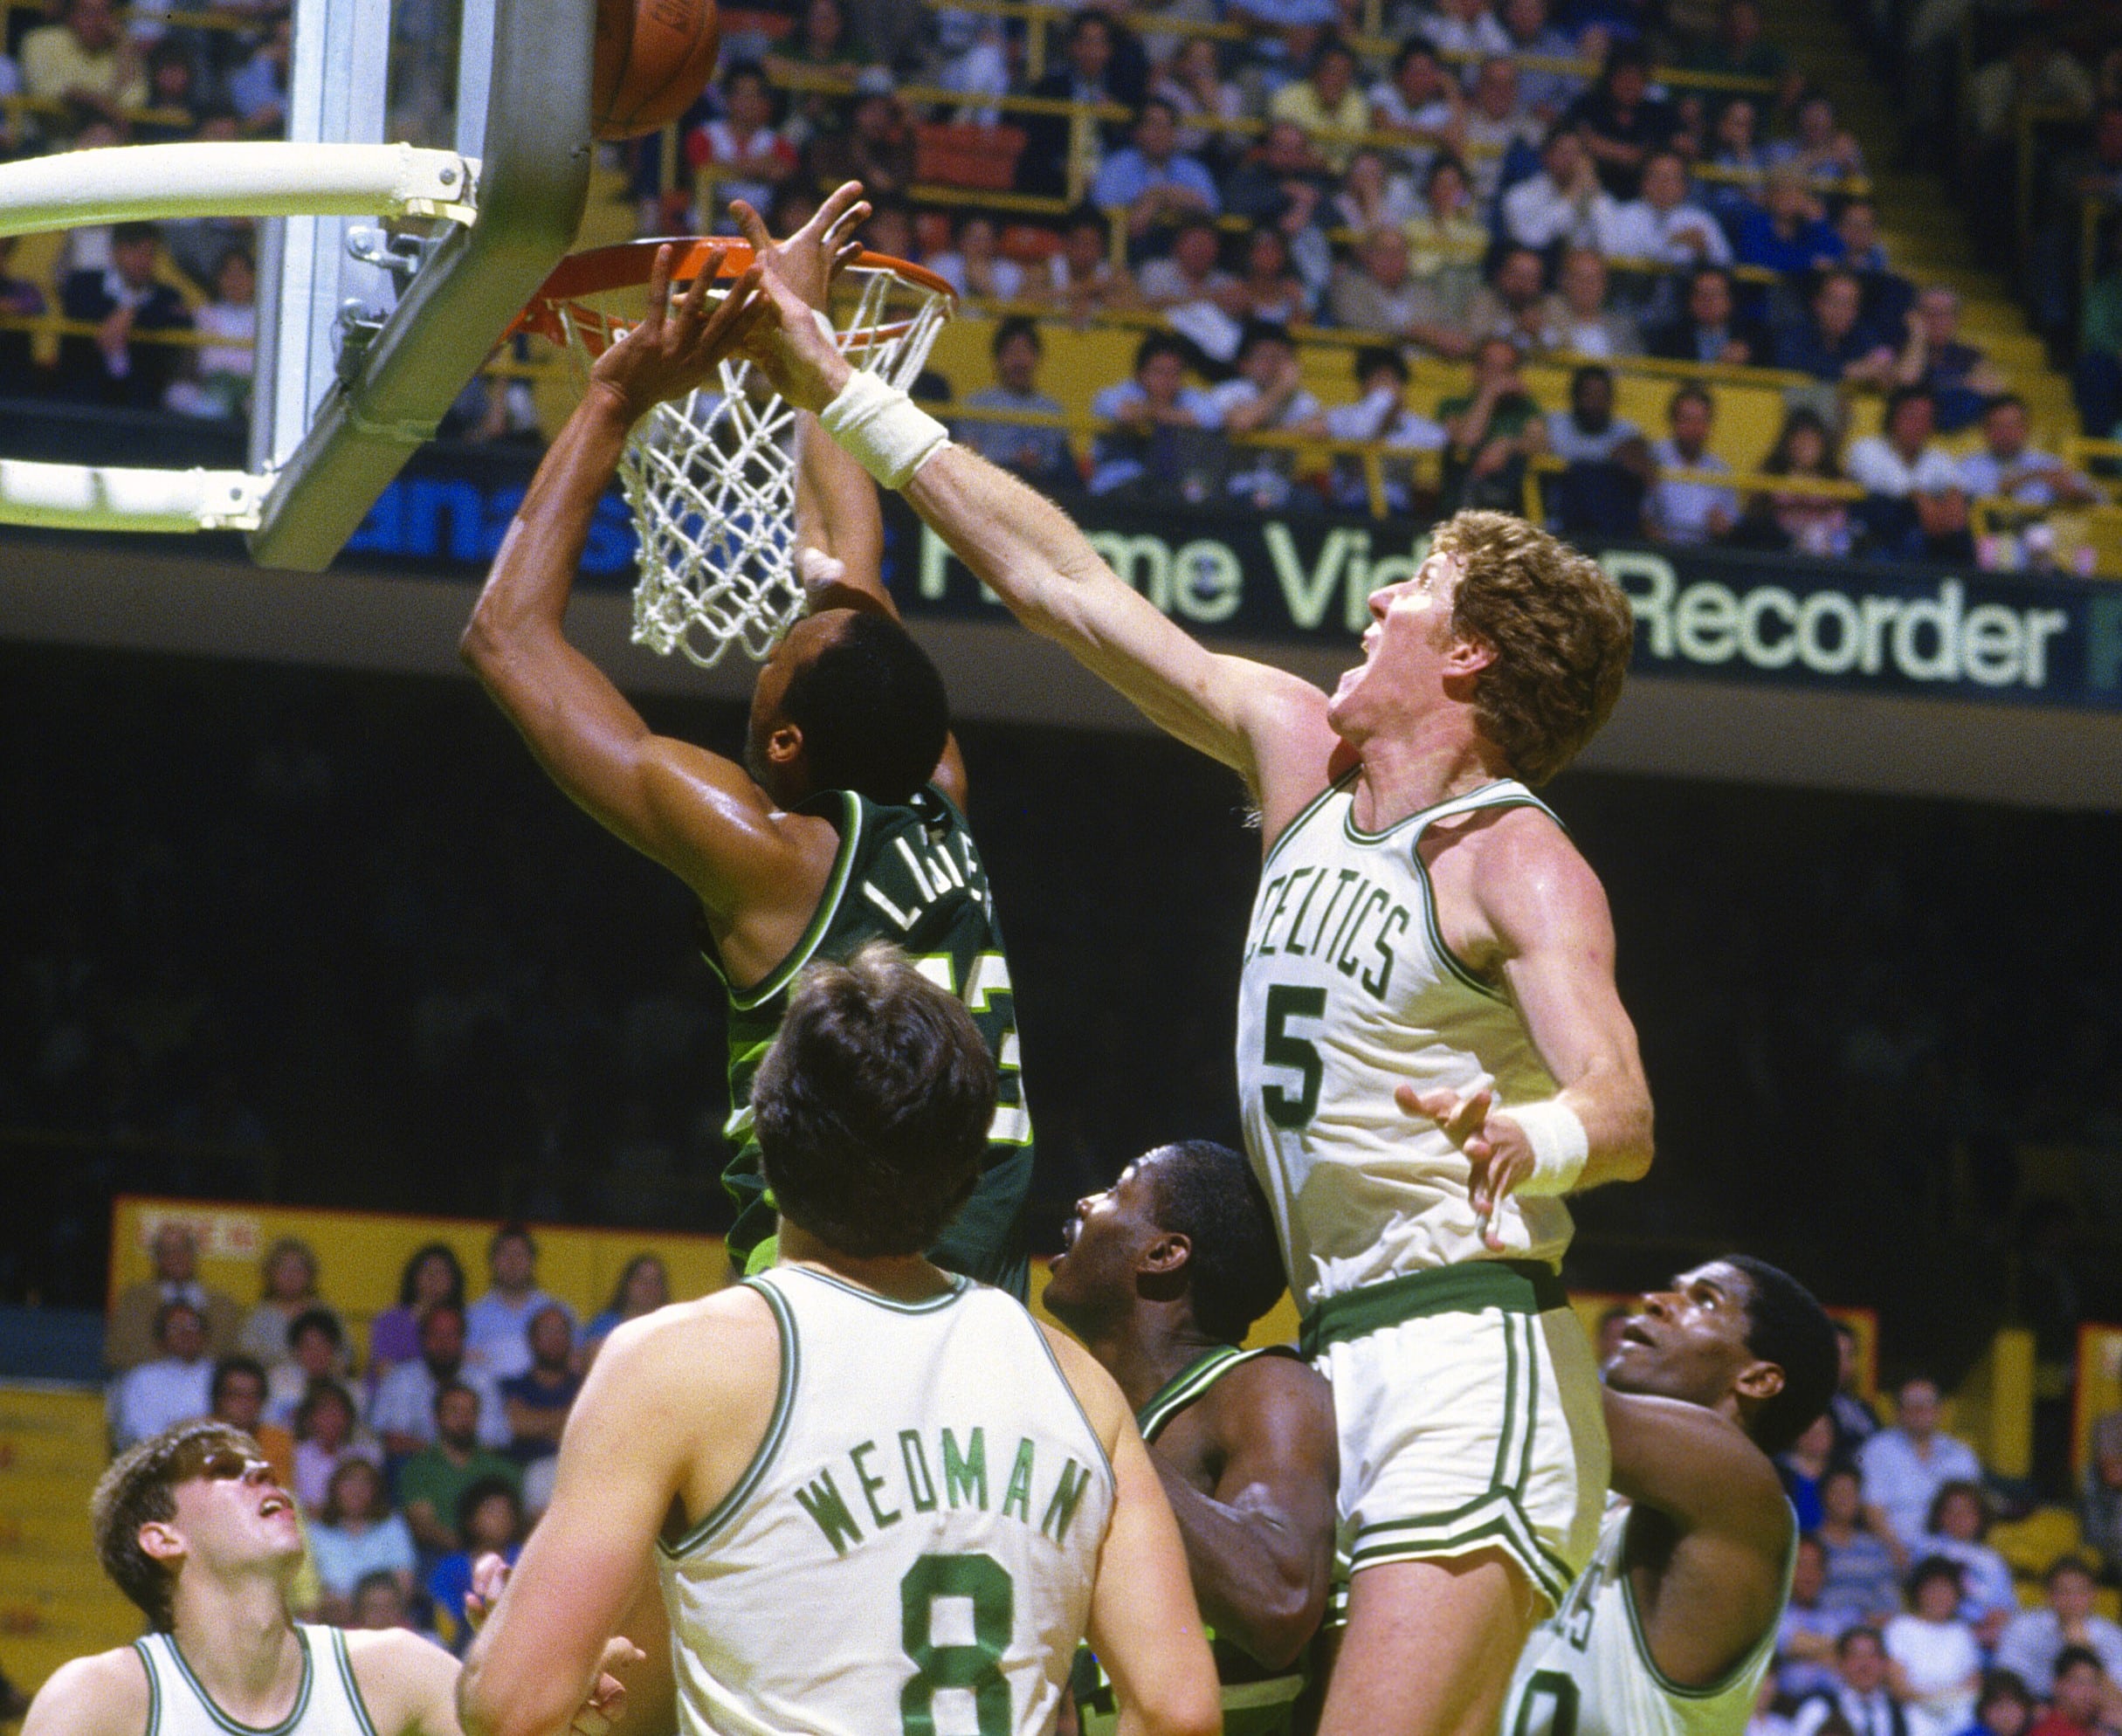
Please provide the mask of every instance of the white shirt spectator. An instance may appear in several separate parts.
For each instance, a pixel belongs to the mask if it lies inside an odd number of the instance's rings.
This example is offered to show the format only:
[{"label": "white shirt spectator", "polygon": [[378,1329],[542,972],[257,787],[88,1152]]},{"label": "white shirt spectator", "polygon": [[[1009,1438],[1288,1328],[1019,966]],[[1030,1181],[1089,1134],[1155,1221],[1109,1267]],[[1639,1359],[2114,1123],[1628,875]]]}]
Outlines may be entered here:
[{"label": "white shirt spectator", "polygon": [[[2070,468],[2060,457],[2027,446],[2007,466],[1986,449],[1979,449],[1960,461],[1960,487],[1971,498],[2003,495],[2023,506],[2044,507],[2057,504],[2056,479],[2071,475]],[[2005,485],[2008,470],[2012,479],[2008,487]]]},{"label": "white shirt spectator", "polygon": [[[1864,1505],[1882,1511],[1902,1545],[1912,1549],[1924,1536],[1931,1506],[1939,1489],[1949,1481],[1982,1482],[1983,1470],[1975,1454],[1966,1443],[1939,1431],[1930,1436],[1927,1451],[1919,1452],[1908,1434],[1898,1427],[1883,1429],[1865,1443],[1857,1454]],[[1851,479],[1873,493],[1896,498],[1947,491],[1956,486],[1957,470],[1952,460],[1935,447],[1926,447],[1913,466],[1904,464],[1882,437],[1858,442],[1849,455],[1848,472]],[[1867,459],[1867,448],[1878,449]]]},{"label": "white shirt spectator", "polygon": [[1896,1717],[1894,1703],[1884,1686],[1868,1694],[1860,1694],[1839,1682],[1833,1690],[1808,1700],[1798,1707],[1790,1719],[1792,1736],[1814,1736],[1830,1714],[1839,1712],[1856,1736],[1895,1736],[1903,1726]]},{"label": "white shirt spectator", "polygon": [[[431,1445],[435,1438],[434,1402],[438,1383],[423,1359],[394,1367],[378,1385],[369,1423],[377,1434],[404,1435]],[[511,1436],[497,1381],[486,1371],[467,1367],[461,1368],[455,1379],[478,1394],[480,1407],[478,1437],[480,1445],[499,1450],[508,1446]]]},{"label": "white shirt spectator", "polygon": [[572,1327],[575,1317],[564,1304],[534,1286],[520,1303],[512,1303],[493,1289],[469,1305],[465,1311],[465,1363],[480,1367],[498,1382],[527,1372],[533,1362],[527,1333],[531,1317],[545,1306],[558,1306],[567,1312]]},{"label": "white shirt spectator", "polygon": [[114,1383],[108,1404],[110,1425],[116,1446],[121,1450],[176,1423],[203,1417],[210,1412],[212,1364],[207,1358],[188,1362],[171,1357],[164,1357],[136,1366]]},{"label": "white shirt spectator", "polygon": [[[997,299],[1008,301],[1022,300],[1025,275],[1023,266],[1013,259],[997,257],[989,265]],[[923,262],[927,268],[950,283],[961,300],[968,295],[964,256],[954,251],[934,255]]]},{"label": "white shirt spectator", "polygon": [[1713,453],[1705,451],[1691,461],[1682,455],[1670,437],[1655,442],[1651,454],[1660,473],[1647,499],[1646,512],[1666,541],[1680,546],[1699,546],[1713,541],[1710,520],[1712,513],[1722,512],[1727,528],[1740,519],[1742,506],[1735,490],[1710,484],[1669,478],[1664,472],[1677,469],[1730,473],[1730,466]]},{"label": "white shirt spectator", "polygon": [[1579,201],[1563,191],[1543,171],[1517,183],[1504,194],[1501,205],[1504,226],[1512,241],[1543,251],[1558,241],[1597,245],[1593,209],[1602,194]]},{"label": "white shirt spectator", "polygon": [[[1996,1668],[2008,1670],[2019,1676],[2036,1697],[2045,1698],[2053,1690],[2056,1659],[2067,1645],[2058,1617],[2053,1609],[2043,1608],[2024,1612],[2009,1622],[1999,1638],[1993,1662]],[[2094,1613],[2087,1616],[2084,1643],[2097,1656],[2110,1681],[2122,1679],[2122,1627]]]},{"label": "white shirt spectator", "polygon": [[2011,1567],[1998,1550],[1981,1542],[1933,1534],[1926,1537],[1910,1553],[1918,1560],[1931,1554],[1941,1555],[1960,1567],[1964,1596],[1960,1612],[1963,1620],[1976,1624],[1998,1609],[2016,1614],[2020,1609]]},{"label": "white shirt spectator", "polygon": [[1479,58],[1512,53],[1513,48],[1508,35],[1492,11],[1485,8],[1470,19],[1463,19],[1441,12],[1432,12],[1422,20],[1421,31],[1444,57],[1457,54]]},{"label": "white shirt spectator", "polygon": [[[1880,434],[1856,441],[1845,457],[1848,477],[1871,493],[1896,499],[1947,493],[1960,487],[1960,469],[1954,460],[1936,444],[1926,444],[1911,464]],[[1864,1498],[1867,1505],[1888,1505],[1874,1496],[1871,1453],[1890,1435],[1896,1444],[1886,1449],[1882,1463],[1893,1468],[1881,1473],[1884,1478],[1939,1463],[1938,1451],[1946,1448],[1954,1469],[1923,1481],[1920,1500],[1904,1495],[1914,1506],[1894,1511],[1897,1533],[1911,1543],[1921,1535],[1931,1498],[1944,1482],[1960,1478],[1980,1482],[1982,1471],[1973,1453],[1961,1443],[1942,1434],[1933,1436],[1932,1456],[1919,1461],[1906,1436],[1898,1429],[1886,1429],[1866,1442],[1858,1457],[1864,1476]]]},{"label": "white shirt spectator", "polygon": [[[1230,493],[1244,496],[1255,506],[1266,510],[1286,503],[1292,486],[1290,477],[1295,454],[1281,449],[1237,447],[1232,469],[1226,484]],[[1259,400],[1261,390],[1251,380],[1241,376],[1216,386],[1207,395],[1218,425],[1226,425],[1232,411]],[[1319,400],[1301,387],[1292,394],[1274,420],[1264,426],[1272,430],[1288,430],[1321,415]]]},{"label": "white shirt spectator", "polygon": [[309,1528],[308,1538],[320,1582],[327,1594],[349,1598],[362,1578],[372,1571],[415,1572],[417,1567],[417,1551],[404,1518],[395,1512],[356,1534],[342,1528],[316,1525]]},{"label": "white shirt spectator", "polygon": [[1440,424],[1404,405],[1395,409],[1390,392],[1374,394],[1354,403],[1334,406],[1323,412],[1328,434],[1335,439],[1375,440],[1401,450],[1414,451],[1439,451],[1448,444],[1448,436]]},{"label": "white shirt spectator", "polygon": [[1884,1629],[1883,1640],[1888,1657],[1901,1666],[1911,1696],[1905,1706],[1909,1736],[1956,1736],[1973,1721],[1976,1693],[1969,1680],[1979,1675],[1982,1664],[1981,1650],[1970,1629],[1959,1621],[1931,1622],[1910,1613],[1891,1617]]},{"label": "white shirt spectator", "polygon": [[[1608,259],[1650,259],[1666,265],[1691,266],[1698,260],[1721,265],[1729,265],[1733,258],[1730,245],[1716,219],[1700,208],[1685,203],[1661,211],[1642,198],[1622,202],[1602,194],[1593,202],[1591,218],[1596,248]],[[1699,250],[1688,243],[1699,239]]]},{"label": "white shirt spectator", "polygon": [[1550,411],[1546,418],[1549,450],[1566,463],[1602,463],[1610,461],[1618,448],[1628,442],[1643,438],[1640,428],[1619,416],[1611,417],[1603,429],[1594,431],[1581,428],[1569,411]]}]

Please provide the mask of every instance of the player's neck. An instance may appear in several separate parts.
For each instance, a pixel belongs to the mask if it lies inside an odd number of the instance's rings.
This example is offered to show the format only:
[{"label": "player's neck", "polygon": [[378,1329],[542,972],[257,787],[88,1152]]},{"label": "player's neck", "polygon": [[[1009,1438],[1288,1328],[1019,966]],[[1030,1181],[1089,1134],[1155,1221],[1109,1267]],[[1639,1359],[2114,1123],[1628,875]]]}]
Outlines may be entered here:
[{"label": "player's neck", "polygon": [[298,1688],[303,1665],[300,1642],[287,1612],[283,1574],[256,1571],[208,1579],[189,1564],[176,1593],[173,1636],[194,1676],[218,1707],[238,1722],[261,1726],[275,1725],[286,1716]]},{"label": "player's neck", "polygon": [[1217,1348],[1222,1342],[1197,1327],[1189,1312],[1154,1305],[1140,1305],[1084,1335],[1087,1349],[1116,1381],[1131,1409],[1137,1411],[1182,1372],[1208,1351]]},{"label": "player's neck", "polygon": [[1418,812],[1512,775],[1500,751],[1472,727],[1471,714],[1455,707],[1432,713],[1407,730],[1371,735],[1357,745],[1360,770],[1354,797],[1354,823],[1365,831],[1380,832]]},{"label": "player's neck", "polygon": [[948,1291],[954,1280],[922,1256],[858,1257],[836,1249],[784,1217],[779,1229],[779,1264],[811,1269],[897,1301],[923,1301]]}]

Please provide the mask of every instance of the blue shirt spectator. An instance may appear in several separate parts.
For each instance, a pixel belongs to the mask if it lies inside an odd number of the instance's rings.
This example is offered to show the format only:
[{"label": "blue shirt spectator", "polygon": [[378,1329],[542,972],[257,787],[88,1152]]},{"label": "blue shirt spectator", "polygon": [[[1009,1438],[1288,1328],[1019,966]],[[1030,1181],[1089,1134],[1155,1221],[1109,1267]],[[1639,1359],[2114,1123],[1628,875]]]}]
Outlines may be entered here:
[{"label": "blue shirt spectator", "polygon": [[1183,211],[1199,210],[1214,216],[1221,211],[1221,196],[1213,176],[1202,163],[1177,150],[1177,115],[1172,106],[1159,98],[1145,102],[1132,145],[1110,155],[1101,166],[1092,188],[1092,202],[1106,210],[1124,209],[1129,212],[1131,228],[1139,232],[1158,221],[1168,221]]}]

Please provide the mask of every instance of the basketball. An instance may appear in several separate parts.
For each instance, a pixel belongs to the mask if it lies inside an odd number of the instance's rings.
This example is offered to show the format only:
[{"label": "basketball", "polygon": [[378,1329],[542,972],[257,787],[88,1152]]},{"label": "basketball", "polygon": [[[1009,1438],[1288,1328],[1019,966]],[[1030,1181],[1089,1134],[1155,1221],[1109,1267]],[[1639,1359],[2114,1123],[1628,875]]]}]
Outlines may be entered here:
[{"label": "basketball", "polygon": [[715,0],[599,0],[594,59],[593,129],[597,139],[620,140],[652,133],[678,120],[698,97],[713,72],[720,41]]}]

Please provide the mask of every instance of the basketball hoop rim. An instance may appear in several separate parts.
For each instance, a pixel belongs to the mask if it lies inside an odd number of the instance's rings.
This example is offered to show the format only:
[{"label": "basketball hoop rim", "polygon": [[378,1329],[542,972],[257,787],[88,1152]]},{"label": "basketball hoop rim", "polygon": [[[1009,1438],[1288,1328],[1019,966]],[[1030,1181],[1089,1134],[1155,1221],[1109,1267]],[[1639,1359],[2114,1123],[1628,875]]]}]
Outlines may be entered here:
[{"label": "basketball hoop rim", "polygon": [[[754,248],[739,238],[674,237],[637,240],[579,251],[562,260],[528,301],[507,335],[527,331],[562,341],[557,311],[563,305],[649,283],[658,251],[667,245],[681,250],[673,263],[672,280],[675,285],[692,282],[718,249],[725,254],[717,275],[723,279],[737,279],[754,264]],[[913,262],[864,250],[846,269],[890,272],[910,287],[940,297],[954,307],[957,293],[946,279]]]}]

